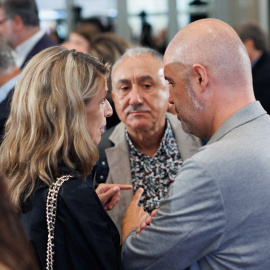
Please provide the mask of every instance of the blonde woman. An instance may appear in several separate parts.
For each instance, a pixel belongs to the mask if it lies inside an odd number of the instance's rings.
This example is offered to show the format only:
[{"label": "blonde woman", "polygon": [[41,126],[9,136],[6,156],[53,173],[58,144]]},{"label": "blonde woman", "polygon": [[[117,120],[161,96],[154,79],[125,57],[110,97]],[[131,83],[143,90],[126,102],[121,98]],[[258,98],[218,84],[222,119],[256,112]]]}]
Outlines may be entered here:
[{"label": "blonde woman", "polygon": [[[47,267],[57,269],[120,269],[119,246],[120,241],[118,231],[105,211],[110,209],[118,202],[120,189],[130,189],[130,186],[113,185],[101,186],[95,191],[92,184],[92,171],[98,157],[96,146],[99,142],[106,123],[106,118],[112,114],[111,106],[106,99],[108,67],[89,55],[65,49],[61,47],[52,47],[41,52],[32,58],[23,71],[15,89],[11,107],[11,113],[6,125],[5,136],[0,151],[0,169],[8,185],[12,202],[20,214],[23,225],[27,234],[35,249],[41,268],[46,270],[46,260],[47,252],[54,252],[47,262]],[[46,211],[46,202],[57,193],[56,222],[53,226],[54,218],[49,216],[49,227],[53,227],[47,230]],[[48,196],[48,189],[57,181],[59,188],[59,192]],[[50,205],[47,209],[47,214],[51,211]],[[48,230],[51,235],[48,239]]]}]

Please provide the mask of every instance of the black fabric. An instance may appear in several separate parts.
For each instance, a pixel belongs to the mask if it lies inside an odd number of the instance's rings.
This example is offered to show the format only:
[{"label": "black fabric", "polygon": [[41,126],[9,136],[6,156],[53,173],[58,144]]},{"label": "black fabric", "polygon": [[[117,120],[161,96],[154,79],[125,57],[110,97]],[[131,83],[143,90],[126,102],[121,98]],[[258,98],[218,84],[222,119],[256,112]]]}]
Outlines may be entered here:
[{"label": "black fabric", "polygon": [[110,135],[111,135],[115,128],[115,126],[106,131],[106,132],[102,134],[102,138],[101,141],[98,146],[99,154],[99,160],[97,161],[96,168],[95,180],[96,184],[97,185],[101,183],[105,183],[109,172],[109,168],[106,156],[105,149],[106,149],[111,147],[115,145],[109,140]]},{"label": "black fabric", "polygon": [[24,62],[20,68],[23,69],[24,67],[31,58],[35,55],[41,51],[45,49],[53,46],[57,46],[58,44],[54,41],[46,34],[45,33],[41,39],[40,39],[29,53],[26,58]]},{"label": "black fabric", "polygon": [[[68,270],[105,269],[111,270],[116,269],[121,269],[120,254],[120,237],[117,229],[110,218],[104,210],[100,201],[93,187],[91,174],[85,181],[75,173],[65,167],[61,167],[61,175],[71,174],[73,177],[64,183],[61,188],[58,197],[57,214],[55,230],[55,260],[54,269],[59,270]],[[46,226],[46,199],[48,191],[48,186],[42,182],[38,181],[35,190],[23,206],[23,210],[20,214],[23,225],[28,236],[35,249],[37,255],[42,269],[46,268],[47,229]]]},{"label": "black fabric", "polygon": [[256,99],[259,101],[268,114],[270,114],[270,54],[269,52],[265,52],[256,63],[252,69],[253,83],[254,91]]},{"label": "black fabric", "polygon": [[1,103],[0,104],[0,143],[1,143],[3,138],[5,125],[6,122],[10,112],[10,106],[12,98],[12,96],[14,91],[14,87],[10,92],[5,100]]}]

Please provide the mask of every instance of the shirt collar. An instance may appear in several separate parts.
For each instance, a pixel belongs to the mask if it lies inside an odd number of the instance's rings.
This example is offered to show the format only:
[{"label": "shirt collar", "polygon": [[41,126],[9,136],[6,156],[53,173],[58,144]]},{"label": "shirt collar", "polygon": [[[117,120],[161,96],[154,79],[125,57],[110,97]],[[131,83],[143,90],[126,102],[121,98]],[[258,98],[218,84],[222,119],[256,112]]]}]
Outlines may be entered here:
[{"label": "shirt collar", "polygon": [[19,78],[20,74],[16,76],[11,79],[3,85],[0,88],[0,103],[2,103],[7,97],[10,92],[14,87],[15,86],[17,81]]},{"label": "shirt collar", "polygon": [[21,67],[25,60],[27,56],[36,44],[42,37],[45,34],[44,31],[40,30],[32,36],[16,47],[15,52],[16,50],[16,58],[15,56],[16,65],[19,67]]},{"label": "shirt collar", "polygon": [[261,105],[259,101],[255,101],[245,106],[236,112],[227,119],[218,129],[210,139],[208,143],[207,142],[208,145],[215,142],[219,140],[228,133],[232,131],[234,129],[261,116],[268,113],[266,113],[266,112]]}]

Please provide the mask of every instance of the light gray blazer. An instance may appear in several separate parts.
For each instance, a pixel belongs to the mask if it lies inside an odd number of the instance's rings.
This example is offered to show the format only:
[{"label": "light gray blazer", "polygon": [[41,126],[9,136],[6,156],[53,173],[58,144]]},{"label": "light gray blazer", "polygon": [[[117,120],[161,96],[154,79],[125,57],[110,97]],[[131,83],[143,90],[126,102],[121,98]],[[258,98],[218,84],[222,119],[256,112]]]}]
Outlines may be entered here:
[{"label": "light gray blazer", "polygon": [[[132,184],[131,173],[128,144],[125,135],[125,126],[123,123],[119,123],[115,128],[113,132],[109,138],[114,144],[114,146],[105,150],[109,168],[109,173],[107,178],[106,183]],[[201,146],[201,141],[196,137],[192,135],[185,133],[182,129],[180,121],[178,120],[176,116],[169,113],[166,114],[170,122],[178,147],[182,160],[185,160],[193,155]],[[127,191],[121,191],[120,200],[118,204],[112,210],[108,211],[108,213],[116,225],[121,234],[121,223],[127,208],[132,199],[133,195],[133,190],[129,190]]]},{"label": "light gray blazer", "polygon": [[227,119],[211,138],[207,145],[203,147],[189,159],[184,162],[175,180],[171,185],[166,198],[162,201],[157,213],[150,225],[140,233],[136,235],[134,229],[126,238],[122,247],[122,259],[125,270],[133,269],[178,270],[184,269],[199,270],[229,270],[263,270],[270,269],[270,213],[269,209],[270,201],[270,116],[266,114],[259,102],[253,102],[240,110]]}]

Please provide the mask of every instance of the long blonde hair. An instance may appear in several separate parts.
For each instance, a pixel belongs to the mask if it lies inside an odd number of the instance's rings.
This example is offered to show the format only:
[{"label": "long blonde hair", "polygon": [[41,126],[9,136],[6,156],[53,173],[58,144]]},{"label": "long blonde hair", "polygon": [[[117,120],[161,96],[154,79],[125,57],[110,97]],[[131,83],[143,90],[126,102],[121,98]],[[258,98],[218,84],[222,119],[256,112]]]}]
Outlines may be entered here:
[{"label": "long blonde hair", "polygon": [[104,85],[109,72],[109,68],[90,55],[68,50],[58,46],[46,49],[32,58],[23,71],[15,88],[11,106],[11,112],[6,124],[5,135],[0,151],[0,170],[7,183],[11,195],[11,199],[16,209],[20,210],[21,204],[33,191],[37,177],[49,185],[57,179],[52,178],[58,175],[58,165],[62,163],[74,170],[78,171],[84,178],[90,173],[98,158],[98,151],[87,131],[85,107],[92,97],[97,94]]}]

